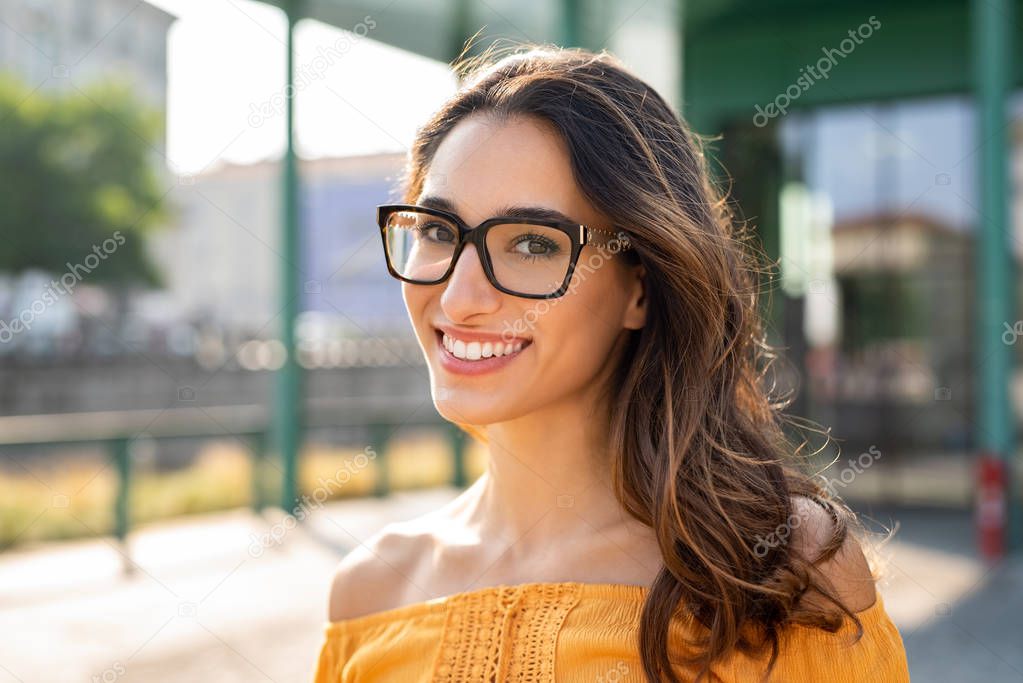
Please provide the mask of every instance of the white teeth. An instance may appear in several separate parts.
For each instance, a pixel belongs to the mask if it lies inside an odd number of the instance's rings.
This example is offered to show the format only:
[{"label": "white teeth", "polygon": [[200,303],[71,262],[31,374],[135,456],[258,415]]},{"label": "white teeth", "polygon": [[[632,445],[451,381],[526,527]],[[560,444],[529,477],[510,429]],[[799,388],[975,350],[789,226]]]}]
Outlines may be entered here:
[{"label": "white teeth", "polygon": [[493,357],[499,357],[513,354],[522,350],[524,342],[520,341],[514,343],[508,342],[485,342],[473,341],[467,342],[442,334],[442,344],[447,351],[457,358],[472,361]]}]

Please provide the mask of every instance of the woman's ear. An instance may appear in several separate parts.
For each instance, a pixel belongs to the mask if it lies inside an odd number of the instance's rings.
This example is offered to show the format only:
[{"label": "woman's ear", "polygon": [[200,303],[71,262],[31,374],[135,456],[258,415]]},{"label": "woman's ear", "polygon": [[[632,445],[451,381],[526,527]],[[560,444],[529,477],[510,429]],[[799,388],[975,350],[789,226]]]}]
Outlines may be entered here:
[{"label": "woman's ear", "polygon": [[641,265],[629,267],[628,283],[629,297],[623,320],[623,326],[627,329],[641,329],[645,324],[648,299],[645,286],[646,274],[645,268]]}]

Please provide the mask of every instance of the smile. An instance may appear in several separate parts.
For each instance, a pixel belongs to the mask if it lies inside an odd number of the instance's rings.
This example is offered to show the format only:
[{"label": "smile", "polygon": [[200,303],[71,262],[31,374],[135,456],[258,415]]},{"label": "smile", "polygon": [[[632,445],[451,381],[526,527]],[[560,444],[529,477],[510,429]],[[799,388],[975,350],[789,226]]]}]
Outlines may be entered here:
[{"label": "smile", "polygon": [[442,368],[448,372],[461,375],[479,375],[499,370],[512,363],[527,349],[532,345],[532,339],[514,338],[506,341],[498,334],[467,332],[462,339],[454,329],[449,332],[435,328],[437,343],[438,359]]},{"label": "smile", "polygon": [[443,334],[442,341],[444,348],[452,355],[462,360],[475,361],[488,358],[510,356],[520,352],[523,347],[523,341],[505,342],[500,341],[494,342],[466,341],[452,337],[447,334]]}]

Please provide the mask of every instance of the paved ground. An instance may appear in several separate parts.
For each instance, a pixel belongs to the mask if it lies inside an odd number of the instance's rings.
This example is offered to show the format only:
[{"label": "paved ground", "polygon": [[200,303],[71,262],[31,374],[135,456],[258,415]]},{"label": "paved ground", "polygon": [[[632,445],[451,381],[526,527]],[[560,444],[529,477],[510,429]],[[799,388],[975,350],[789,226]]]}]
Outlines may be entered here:
[{"label": "paved ground", "polygon": [[[0,656],[0,682],[87,681],[165,683],[191,682],[310,681],[326,614],[330,576],[344,548],[366,538],[390,519],[413,516],[448,501],[454,492],[439,490],[426,493],[346,503],[314,511],[307,527],[287,529],[269,514],[265,520],[245,510],[150,526],[133,534],[130,551],[137,571],[126,580],[121,573],[124,559],[113,542],[96,541],[56,544],[0,556]],[[275,532],[281,543],[260,544],[256,539]]]},{"label": "paved ground", "polygon": [[[281,542],[260,543],[281,519],[261,518],[243,510],[146,527],[133,535],[129,551],[137,571],[128,579],[121,574],[123,558],[116,544],[102,540],[47,545],[0,556],[0,677],[0,682],[130,681],[170,683],[189,681],[309,681],[319,646],[331,571],[345,549],[390,520],[410,517],[439,505],[455,494],[450,488],[389,498],[335,504],[314,512],[307,524],[297,530],[277,526]],[[915,682],[1023,681],[1023,560],[989,568],[974,558],[969,518],[949,512],[863,509],[871,517],[885,524],[900,523],[896,539],[886,547],[889,570],[881,588],[889,611],[903,633]]]},{"label": "paved ground", "polygon": [[882,590],[888,610],[903,636],[913,680],[927,683],[1002,682],[1023,682],[1023,557],[996,564],[988,564],[977,559],[974,550],[972,523],[968,516],[956,512],[895,510],[872,510],[875,519],[899,522],[899,529],[890,547],[889,574]]}]

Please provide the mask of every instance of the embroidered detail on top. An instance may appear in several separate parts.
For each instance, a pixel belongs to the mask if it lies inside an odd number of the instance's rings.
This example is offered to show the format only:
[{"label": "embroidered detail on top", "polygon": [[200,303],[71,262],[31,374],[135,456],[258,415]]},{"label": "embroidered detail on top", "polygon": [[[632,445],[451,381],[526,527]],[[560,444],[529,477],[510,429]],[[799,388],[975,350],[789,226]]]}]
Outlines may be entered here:
[{"label": "embroidered detail on top", "polygon": [[541,587],[541,595],[522,601],[525,590],[536,590],[535,586],[502,586],[489,591],[468,593],[456,596],[447,607],[444,629],[433,672],[433,683],[480,681],[488,683],[553,683],[556,637],[566,616],[579,600],[581,590],[577,584],[550,584]]}]

